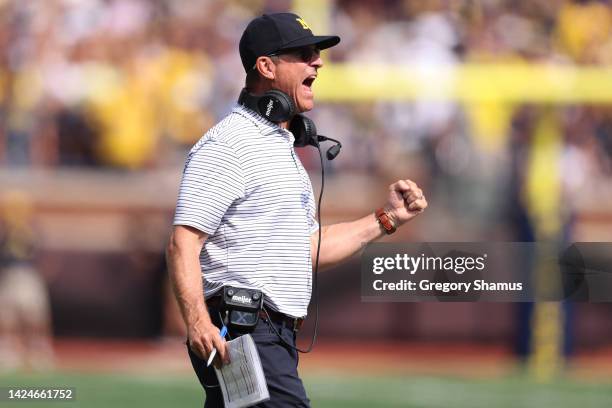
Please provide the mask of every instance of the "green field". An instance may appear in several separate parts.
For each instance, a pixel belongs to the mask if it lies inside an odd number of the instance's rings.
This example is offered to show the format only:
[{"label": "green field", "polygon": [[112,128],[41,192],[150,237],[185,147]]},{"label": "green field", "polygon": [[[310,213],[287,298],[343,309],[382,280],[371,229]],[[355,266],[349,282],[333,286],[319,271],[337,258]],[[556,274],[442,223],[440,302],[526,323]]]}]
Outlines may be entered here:
[{"label": "green field", "polygon": [[[312,373],[304,378],[313,407],[403,407],[436,408],[505,408],[607,408],[612,407],[612,383],[599,384],[562,381],[542,386],[518,377],[502,379],[474,380],[440,377],[402,376],[368,377],[364,376],[316,375]],[[123,375],[77,374],[18,375],[0,376],[0,387],[17,386],[55,386],[74,387],[76,391],[76,401],[67,403],[52,402],[0,402],[1,407],[71,407],[104,408],[111,407],[150,408],[173,407],[201,407],[202,399],[200,387],[192,376],[164,376],[160,373],[150,373],[141,377]]]}]

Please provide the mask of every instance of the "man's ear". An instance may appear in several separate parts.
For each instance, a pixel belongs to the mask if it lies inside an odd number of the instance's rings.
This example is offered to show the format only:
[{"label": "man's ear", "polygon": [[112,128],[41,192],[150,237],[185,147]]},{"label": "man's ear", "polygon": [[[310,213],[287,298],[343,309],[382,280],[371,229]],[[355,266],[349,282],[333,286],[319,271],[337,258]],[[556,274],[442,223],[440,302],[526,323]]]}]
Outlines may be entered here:
[{"label": "man's ear", "polygon": [[256,63],[256,68],[259,72],[261,77],[266,79],[273,80],[275,79],[275,74],[276,66],[270,57],[266,56],[262,56],[257,58]]}]

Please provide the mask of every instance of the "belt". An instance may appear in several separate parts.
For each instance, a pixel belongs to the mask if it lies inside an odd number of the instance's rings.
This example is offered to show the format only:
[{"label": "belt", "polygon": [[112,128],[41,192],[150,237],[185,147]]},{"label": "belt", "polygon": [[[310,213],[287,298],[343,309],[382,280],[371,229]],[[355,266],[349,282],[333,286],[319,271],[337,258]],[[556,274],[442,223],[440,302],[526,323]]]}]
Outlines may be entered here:
[{"label": "belt", "polygon": [[[297,318],[291,317],[285,314],[269,309],[261,310],[258,313],[259,317],[265,320],[269,320],[276,323],[283,323],[287,326],[292,328],[294,332],[298,332],[301,328],[303,324],[304,320],[303,318]],[[214,296],[206,300],[207,306],[212,307],[219,308],[221,304],[221,296]]]},{"label": "belt", "polygon": [[269,318],[272,322],[279,323],[284,323],[286,326],[291,327],[294,332],[298,332],[301,328],[304,321],[304,318],[294,318],[273,310],[267,309],[259,311],[259,317],[267,321],[269,314]]}]

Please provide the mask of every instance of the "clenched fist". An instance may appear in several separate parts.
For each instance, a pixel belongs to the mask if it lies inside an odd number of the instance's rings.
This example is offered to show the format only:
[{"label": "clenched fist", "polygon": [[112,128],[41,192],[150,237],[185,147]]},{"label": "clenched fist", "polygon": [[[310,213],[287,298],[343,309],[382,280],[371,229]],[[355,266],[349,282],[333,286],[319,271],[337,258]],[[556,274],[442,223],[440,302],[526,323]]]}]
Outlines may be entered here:
[{"label": "clenched fist", "polygon": [[389,193],[388,200],[384,208],[396,228],[400,226],[424,211],[428,204],[422,190],[412,181],[407,179],[397,181],[389,186]]}]

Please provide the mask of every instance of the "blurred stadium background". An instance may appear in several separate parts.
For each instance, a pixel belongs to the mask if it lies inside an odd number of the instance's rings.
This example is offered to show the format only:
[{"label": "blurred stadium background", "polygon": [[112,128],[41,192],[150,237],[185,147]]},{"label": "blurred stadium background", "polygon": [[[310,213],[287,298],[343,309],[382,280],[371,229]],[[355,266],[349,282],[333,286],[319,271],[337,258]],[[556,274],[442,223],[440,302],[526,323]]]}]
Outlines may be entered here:
[{"label": "blurred stadium background", "polygon": [[[203,397],[184,352],[182,323],[170,295],[163,255],[183,163],[188,148],[235,103],[244,77],[237,50],[239,36],[249,19],[264,12],[294,10],[317,32],[341,35],[341,45],[324,53],[325,65],[314,89],[318,104],[311,114],[320,132],[343,141],[342,155],[326,165],[327,180],[322,215],[325,224],[368,214],[381,203],[387,185],[399,177],[411,177],[427,191],[430,207],[423,216],[391,238],[395,241],[611,241],[612,233],[612,6],[609,1],[543,0],[422,1],[410,0],[233,0],[0,0],[0,194],[2,208],[0,230],[0,386],[57,385],[77,387],[77,402],[65,406],[197,406]],[[321,325],[315,353],[302,357],[301,367],[314,406],[457,407],[608,407],[612,402],[612,306],[608,304],[360,303],[359,259],[320,276]],[[316,151],[303,149],[299,153],[317,189],[320,171]],[[302,339],[308,340],[312,326],[304,328]]]}]

